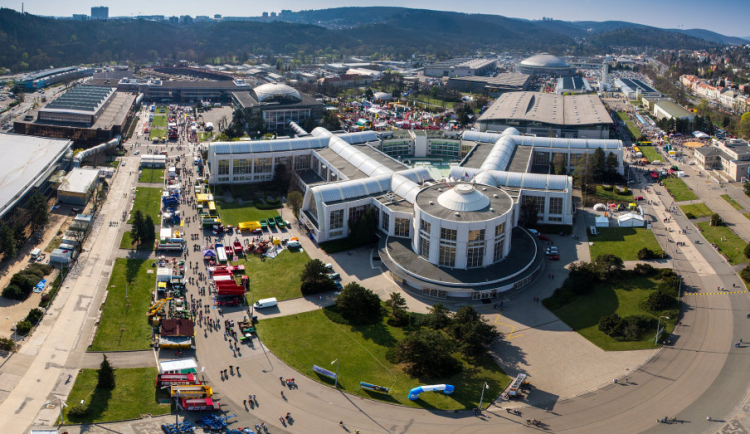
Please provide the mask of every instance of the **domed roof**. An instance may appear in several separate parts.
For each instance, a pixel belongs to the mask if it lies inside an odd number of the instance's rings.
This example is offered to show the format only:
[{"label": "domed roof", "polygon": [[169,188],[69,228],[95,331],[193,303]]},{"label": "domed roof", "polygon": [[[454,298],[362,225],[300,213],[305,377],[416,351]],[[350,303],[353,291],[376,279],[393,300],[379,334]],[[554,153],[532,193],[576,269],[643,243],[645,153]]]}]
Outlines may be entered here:
[{"label": "domed roof", "polygon": [[286,101],[291,102],[298,102],[302,101],[302,97],[298,91],[290,86],[278,83],[269,83],[258,86],[253,89],[259,102],[282,102]]},{"label": "domed roof", "polygon": [[544,67],[563,68],[567,68],[570,66],[565,61],[556,56],[548,54],[541,54],[532,56],[522,61],[520,65],[535,67]]},{"label": "domed roof", "polygon": [[476,190],[472,184],[462,183],[442,193],[438,196],[437,200],[440,205],[453,211],[464,212],[479,211],[489,206],[490,200],[486,195]]}]

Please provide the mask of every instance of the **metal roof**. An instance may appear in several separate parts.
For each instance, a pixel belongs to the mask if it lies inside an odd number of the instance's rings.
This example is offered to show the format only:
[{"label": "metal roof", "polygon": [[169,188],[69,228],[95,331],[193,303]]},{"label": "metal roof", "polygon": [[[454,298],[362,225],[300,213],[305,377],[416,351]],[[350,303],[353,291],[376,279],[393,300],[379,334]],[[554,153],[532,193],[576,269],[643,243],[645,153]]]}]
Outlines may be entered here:
[{"label": "metal roof", "polygon": [[65,180],[58,189],[58,192],[84,194],[88,192],[92,184],[97,181],[99,174],[99,170],[90,168],[75,168],[67,176]]},{"label": "metal roof", "polygon": [[55,109],[61,111],[91,112],[92,114],[107,101],[108,98],[115,92],[115,88],[111,87],[81,85],[71,89],[50,103],[41,110]]}]

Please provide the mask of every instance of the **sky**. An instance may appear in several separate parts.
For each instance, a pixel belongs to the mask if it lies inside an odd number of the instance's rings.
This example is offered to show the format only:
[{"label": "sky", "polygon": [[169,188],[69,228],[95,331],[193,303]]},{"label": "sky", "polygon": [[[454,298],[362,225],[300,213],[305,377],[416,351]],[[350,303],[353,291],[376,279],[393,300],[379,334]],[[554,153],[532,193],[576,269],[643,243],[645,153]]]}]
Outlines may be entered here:
[{"label": "sky", "polygon": [[[283,9],[289,9],[294,11],[349,6],[396,6],[473,13],[482,13],[529,19],[540,19],[544,16],[567,21],[625,21],[665,28],[701,28],[732,36],[750,36],[750,29],[747,25],[746,17],[750,16],[750,0],[631,0],[625,1],[591,0],[378,0],[316,0],[276,0],[271,7],[269,3],[253,0],[216,0],[209,2],[202,0],[164,0],[156,2],[152,0],[132,0],[113,2],[106,0],[65,2],[58,0],[25,0],[24,10],[35,15],[68,16],[75,14],[90,14],[90,6],[109,6],[109,16],[151,15],[200,15],[257,16],[264,12],[278,12]],[[0,6],[20,10],[22,1],[0,0]]]}]

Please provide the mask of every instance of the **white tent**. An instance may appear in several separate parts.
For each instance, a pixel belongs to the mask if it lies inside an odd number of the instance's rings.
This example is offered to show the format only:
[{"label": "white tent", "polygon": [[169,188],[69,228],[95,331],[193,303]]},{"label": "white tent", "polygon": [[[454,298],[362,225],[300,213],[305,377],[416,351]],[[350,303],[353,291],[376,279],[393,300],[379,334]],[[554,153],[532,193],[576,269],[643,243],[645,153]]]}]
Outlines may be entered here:
[{"label": "white tent", "polygon": [[618,217],[618,225],[621,227],[644,227],[645,225],[644,219],[641,215],[634,213],[630,212]]},{"label": "white tent", "polygon": [[595,224],[597,228],[602,227],[609,227],[609,220],[607,217],[601,216],[597,216],[595,220]]},{"label": "white tent", "polygon": [[601,203],[598,203],[594,205],[593,209],[596,211],[606,211],[606,205]]},{"label": "white tent", "polygon": [[173,373],[192,369],[197,371],[198,364],[194,358],[186,358],[184,359],[178,359],[167,361],[163,361],[159,362],[160,366],[160,373]]},{"label": "white tent", "polygon": [[172,277],[172,269],[167,267],[158,267],[157,270],[157,282],[167,282],[171,281]]}]

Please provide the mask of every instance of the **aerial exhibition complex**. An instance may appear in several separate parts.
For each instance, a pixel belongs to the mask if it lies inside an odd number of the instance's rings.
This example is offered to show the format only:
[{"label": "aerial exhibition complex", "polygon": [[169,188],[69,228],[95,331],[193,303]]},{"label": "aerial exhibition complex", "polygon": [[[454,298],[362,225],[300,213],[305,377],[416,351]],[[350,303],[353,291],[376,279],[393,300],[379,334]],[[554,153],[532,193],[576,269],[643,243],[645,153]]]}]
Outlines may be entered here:
[{"label": "aerial exhibition complex", "polygon": [[[0,8],[0,24],[12,49],[0,54],[0,195],[0,364],[0,431],[36,434],[79,434],[96,431],[189,433],[203,430],[228,434],[426,432],[682,432],[750,431],[750,361],[746,339],[750,258],[750,121],[742,114],[750,111],[750,42],[702,30],[664,29],[621,22],[572,22],[386,7],[269,12],[259,16],[111,16],[108,6],[96,6],[86,15],[47,17]],[[41,45],[27,31],[41,27],[66,38]],[[148,40],[147,50],[128,38]],[[482,37],[455,31],[470,28]]]}]

